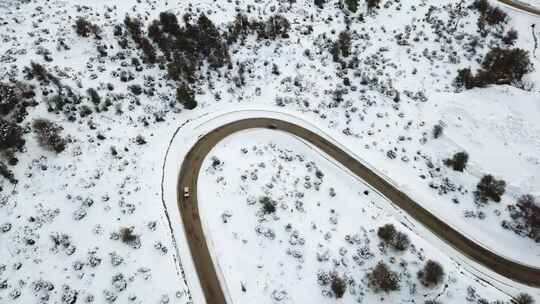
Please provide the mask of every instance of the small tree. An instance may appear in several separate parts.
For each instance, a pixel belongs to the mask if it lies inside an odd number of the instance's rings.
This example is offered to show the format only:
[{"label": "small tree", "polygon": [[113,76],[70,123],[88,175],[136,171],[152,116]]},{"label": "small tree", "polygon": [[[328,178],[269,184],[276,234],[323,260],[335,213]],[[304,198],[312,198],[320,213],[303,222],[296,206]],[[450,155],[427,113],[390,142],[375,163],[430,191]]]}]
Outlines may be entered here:
[{"label": "small tree", "polygon": [[367,274],[368,282],[369,287],[370,287],[376,291],[386,291],[384,292],[399,290],[399,278],[396,272],[390,271],[385,263],[381,261],[376,266],[373,271]]},{"label": "small tree", "polygon": [[177,101],[184,106],[184,108],[191,110],[197,107],[197,103],[194,97],[194,93],[193,92],[187,85],[183,84],[178,88],[177,89]]},{"label": "small tree", "polygon": [[333,293],[336,298],[342,298],[345,293],[347,286],[345,280],[340,277],[337,273],[332,273],[331,276],[331,289]]},{"label": "small tree", "polygon": [[358,6],[358,1],[360,0],[345,0],[345,4],[346,4],[348,10],[354,13],[355,12],[357,12]]},{"label": "small tree", "polygon": [[100,37],[98,35],[98,27],[82,17],[77,17],[76,21],[74,26],[77,34],[82,37],[89,37],[91,33],[92,34],[96,35],[96,37]]},{"label": "small tree", "polygon": [[444,128],[441,124],[438,124],[434,125],[432,133],[433,134],[433,138],[436,139],[440,137],[443,133]]},{"label": "small tree", "polygon": [[481,179],[479,183],[477,184],[477,188],[474,192],[475,201],[478,203],[486,203],[490,199],[496,202],[500,202],[501,198],[505,191],[506,184],[504,180],[499,180],[495,179],[492,175],[484,175]]},{"label": "small tree", "polygon": [[34,121],[33,126],[38,138],[40,145],[47,148],[59,153],[65,150],[65,148],[67,141],[59,135],[62,129],[62,128],[50,121],[43,119],[38,119]]},{"label": "small tree", "polygon": [[393,240],[396,234],[396,230],[393,224],[386,224],[386,225],[379,227],[377,234],[382,240],[389,243],[390,242]]},{"label": "small tree", "polygon": [[452,169],[456,171],[463,172],[466,167],[468,160],[469,156],[468,155],[464,150],[463,152],[459,152],[455,154],[454,155],[451,159],[446,159],[444,162],[445,165],[452,168]]},{"label": "small tree", "polygon": [[419,271],[417,275],[419,279],[424,286],[429,287],[435,286],[442,282],[444,275],[444,271],[442,266],[438,263],[432,260],[428,260],[423,269]]}]

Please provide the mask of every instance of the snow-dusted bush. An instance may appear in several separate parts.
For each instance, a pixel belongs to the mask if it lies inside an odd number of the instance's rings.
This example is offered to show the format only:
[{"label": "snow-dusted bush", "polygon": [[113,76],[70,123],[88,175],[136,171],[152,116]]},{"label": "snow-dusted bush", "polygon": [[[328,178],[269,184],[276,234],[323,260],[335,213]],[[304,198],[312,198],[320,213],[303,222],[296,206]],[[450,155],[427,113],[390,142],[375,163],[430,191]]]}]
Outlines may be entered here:
[{"label": "snow-dusted bush", "polygon": [[369,287],[377,291],[386,291],[384,292],[399,290],[399,278],[397,273],[390,270],[386,264],[381,261],[375,267],[372,272],[368,273],[367,275]]},{"label": "snow-dusted bush", "polygon": [[359,3],[359,0],[345,0],[345,4],[346,4],[348,10],[352,12],[356,12],[358,8]]},{"label": "snow-dusted bush", "polygon": [[434,139],[436,139],[440,137],[443,134],[444,128],[442,124],[437,124],[435,125],[434,125],[432,133]]},{"label": "snow-dusted bush", "polygon": [[44,119],[36,119],[33,123],[33,127],[35,132],[37,136],[38,141],[42,147],[45,147],[58,153],[64,151],[66,146],[67,140],[61,137],[60,133],[63,128],[48,120]]},{"label": "snow-dusted bush", "polygon": [[474,194],[475,202],[480,203],[487,203],[490,199],[496,202],[500,202],[501,198],[505,191],[506,183],[504,180],[496,180],[493,176],[488,174],[489,175],[484,175],[477,185],[477,189],[472,193]]},{"label": "snow-dusted bush", "polygon": [[99,30],[98,26],[93,24],[84,18],[79,16],[76,20],[74,27],[77,34],[82,37],[88,37],[91,35],[89,34],[94,34],[96,38],[99,38]]},{"label": "snow-dusted bush", "polygon": [[366,0],[368,9],[372,9],[378,7],[379,3],[380,5],[381,0]]},{"label": "snow-dusted bush", "polygon": [[276,212],[276,205],[274,201],[269,197],[268,196],[264,196],[260,198],[259,201],[262,205],[262,213],[265,214],[272,214]]},{"label": "snow-dusted bush", "polygon": [[378,228],[377,234],[383,241],[386,244],[390,245],[395,249],[401,251],[407,249],[410,244],[410,240],[407,234],[396,230],[393,224],[387,224]]},{"label": "snow-dusted bush", "polygon": [[392,224],[386,224],[386,225],[379,227],[377,234],[383,241],[387,242],[391,242],[394,238],[397,232],[394,225]]},{"label": "snow-dusted bush", "polygon": [[351,36],[349,32],[347,31],[342,31],[339,35],[338,39],[336,42],[332,44],[330,51],[333,57],[333,60],[337,62],[343,57],[347,57],[350,55],[351,51]]},{"label": "snow-dusted bush", "polygon": [[23,132],[22,128],[16,124],[6,120],[0,117],[0,151],[8,149],[19,149],[23,147],[26,141],[22,138]]},{"label": "snow-dusted bush", "polygon": [[17,92],[16,88],[10,85],[2,83],[0,83],[0,114],[2,115],[6,115],[12,111],[15,107],[19,101],[20,97],[17,93]]},{"label": "snow-dusted bush", "polygon": [[529,194],[520,197],[515,205],[507,206],[510,213],[510,217],[513,219],[513,223],[503,222],[503,227],[510,228],[517,233],[521,235],[525,235],[532,239],[536,242],[540,242],[540,202],[536,201],[535,197]]},{"label": "snow-dusted bush", "polygon": [[428,260],[425,265],[424,268],[417,273],[418,278],[424,286],[429,287],[435,286],[442,282],[444,276],[444,272],[443,268],[439,263],[432,260]]},{"label": "snow-dusted bush", "polygon": [[524,293],[521,293],[512,301],[516,304],[534,304],[535,302],[534,298],[528,294]]},{"label": "snow-dusted bush", "polygon": [[444,164],[449,167],[456,171],[463,172],[463,171],[466,167],[468,160],[469,156],[468,155],[464,150],[463,152],[459,152],[455,154],[454,154],[452,158],[444,160]]},{"label": "snow-dusted bush", "polygon": [[185,108],[190,110],[195,108],[196,106],[197,108],[197,103],[195,99],[193,91],[190,89],[188,85],[184,84],[181,85],[181,86],[177,88],[177,99],[178,103],[182,104]]},{"label": "snow-dusted bush", "polygon": [[331,279],[330,286],[333,293],[336,298],[342,298],[346,291],[347,286],[345,280],[342,278],[336,273],[332,273],[331,275]]}]

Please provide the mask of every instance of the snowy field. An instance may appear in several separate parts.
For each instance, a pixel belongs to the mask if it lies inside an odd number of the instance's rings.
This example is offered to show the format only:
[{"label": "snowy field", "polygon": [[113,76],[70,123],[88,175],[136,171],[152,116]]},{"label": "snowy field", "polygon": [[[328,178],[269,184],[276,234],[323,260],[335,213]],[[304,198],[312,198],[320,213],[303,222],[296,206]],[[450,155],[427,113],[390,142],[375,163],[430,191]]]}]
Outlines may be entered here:
[{"label": "snowy field", "polygon": [[[252,130],[238,133],[227,138],[214,148],[203,167],[204,172],[199,179],[199,200],[201,204],[201,213],[206,215],[205,222],[221,268],[225,275],[228,289],[235,303],[334,303],[336,300],[329,287],[321,284],[321,276],[335,271],[347,281],[347,291],[342,301],[361,303],[388,302],[393,303],[422,302],[426,300],[438,300],[444,303],[464,302],[466,298],[496,300],[506,300],[506,295],[480,281],[469,273],[461,271],[459,265],[445,254],[411,232],[396,219],[387,202],[362,182],[349,175],[310,146],[287,134],[266,130]],[[400,274],[400,291],[387,293],[372,293],[367,285],[366,275],[380,260],[387,263]],[[384,245],[377,236],[377,228],[389,222],[410,235],[412,244],[404,253]],[[430,258],[442,263],[446,273],[443,283],[428,289],[418,282],[416,274]],[[261,201],[265,196],[276,203],[275,213],[267,214]]]},{"label": "snowy field", "polygon": [[[0,83],[25,88],[18,110],[4,115],[4,91],[0,91],[1,136],[5,136],[4,119],[18,126],[25,143],[14,150],[0,146],[0,253],[0,303],[192,303],[193,272],[186,275],[181,253],[187,253],[187,245],[170,234],[181,223],[165,214],[161,181],[165,153],[178,127],[191,120],[204,122],[206,117],[238,109],[261,108],[287,112],[318,127],[386,176],[427,209],[490,249],[525,264],[540,266],[540,245],[524,232],[504,228],[515,224],[511,211],[520,197],[528,193],[540,201],[540,75],[537,40],[540,35],[540,18],[500,6],[508,15],[504,22],[481,33],[478,26],[479,13],[468,6],[474,1],[384,1],[374,12],[361,5],[354,14],[342,8],[341,1],[327,1],[321,9],[310,0],[284,1],[226,1],[76,0],[64,1],[0,0]],[[399,223],[399,219],[375,193],[363,194],[366,185],[353,179],[299,141],[284,134],[257,131],[240,133],[226,140],[213,153],[223,164],[214,170],[209,158],[201,180],[212,190],[200,193],[204,219],[219,255],[231,294],[238,303],[268,303],[275,299],[302,304],[315,295],[322,303],[331,302],[327,285],[319,285],[317,273],[335,270],[349,282],[345,301],[360,299],[369,304],[382,295],[387,303],[440,299],[442,303],[479,302],[480,298],[508,300],[507,296],[464,271],[424,234],[417,235]],[[189,13],[197,19],[203,12],[226,40],[238,11],[261,23],[278,14],[290,21],[289,33],[271,39],[252,32],[239,41],[226,43],[231,61],[219,68],[211,68],[205,58],[190,83],[198,106],[189,111],[176,97],[180,82],[170,77],[166,60],[153,39],[159,62],[149,64],[124,22],[126,15],[141,21],[144,36],[161,12],[171,12],[184,27],[183,15]],[[457,91],[453,85],[458,69],[469,67],[475,71],[491,48],[521,48],[529,53],[533,68],[520,83]],[[365,274],[381,259],[401,277],[400,291],[386,295],[367,292]],[[381,249],[376,231],[384,223],[392,223],[410,236],[412,246],[402,253]],[[475,203],[473,194],[480,179],[488,173],[507,183],[500,202]],[[428,289],[417,282],[416,273],[428,258],[439,261],[445,269],[444,283]],[[57,153],[41,141],[35,122],[43,118],[60,127],[65,149]],[[464,172],[454,171],[443,162],[462,150],[470,156]],[[251,201],[265,195],[280,203],[274,216],[260,216],[260,203]],[[333,58],[341,32],[350,33],[350,56]],[[100,29],[85,38],[75,32],[76,19],[83,18]],[[190,123],[176,135],[192,139],[181,143],[185,151],[198,135]],[[361,247],[373,254],[361,266],[353,259]],[[500,39],[514,29],[519,35],[510,47]],[[351,245],[344,236],[359,236]],[[325,177],[317,178],[315,168],[320,168]],[[303,206],[295,204],[301,191]],[[443,131],[434,139],[435,126]]]}]

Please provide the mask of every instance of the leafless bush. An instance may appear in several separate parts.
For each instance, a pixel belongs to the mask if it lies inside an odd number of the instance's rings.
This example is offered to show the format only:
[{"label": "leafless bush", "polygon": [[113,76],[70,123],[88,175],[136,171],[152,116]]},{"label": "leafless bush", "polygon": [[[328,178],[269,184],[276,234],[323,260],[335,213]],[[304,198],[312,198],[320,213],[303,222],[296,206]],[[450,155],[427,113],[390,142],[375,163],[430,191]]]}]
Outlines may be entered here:
[{"label": "leafless bush", "polygon": [[33,124],[33,127],[36,134],[39,142],[42,147],[45,147],[59,153],[65,150],[67,140],[61,137],[60,135],[62,128],[54,123],[48,120],[42,119],[36,119]]},{"label": "leafless bush", "polygon": [[376,291],[386,291],[384,292],[399,290],[399,279],[397,273],[389,270],[387,265],[383,262],[379,262],[372,272],[368,273],[367,278],[368,276],[369,286]]}]

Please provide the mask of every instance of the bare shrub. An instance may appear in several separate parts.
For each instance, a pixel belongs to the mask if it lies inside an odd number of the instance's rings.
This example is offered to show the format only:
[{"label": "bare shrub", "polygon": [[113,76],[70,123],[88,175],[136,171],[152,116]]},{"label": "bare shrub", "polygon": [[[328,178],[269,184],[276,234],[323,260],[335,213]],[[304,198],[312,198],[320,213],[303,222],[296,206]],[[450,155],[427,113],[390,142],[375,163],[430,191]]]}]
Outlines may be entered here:
[{"label": "bare shrub", "polygon": [[6,120],[0,117],[0,151],[10,149],[20,149],[25,145],[25,141],[22,137],[23,133],[23,129],[16,124]]},{"label": "bare shrub", "polygon": [[372,272],[368,273],[367,276],[369,283],[369,287],[377,291],[386,291],[384,292],[399,290],[399,279],[397,273],[389,270],[387,265],[383,262],[379,262]]},{"label": "bare shrub", "polygon": [[332,273],[331,276],[331,281],[330,283],[331,289],[333,293],[336,298],[342,298],[346,291],[347,286],[345,280],[342,278],[336,273]]},{"label": "bare shrub", "polygon": [[430,260],[428,260],[423,269],[419,271],[417,275],[419,279],[424,286],[429,287],[435,286],[441,283],[443,279],[444,275],[444,271],[442,266],[437,262]]},{"label": "bare shrub", "polygon": [[38,139],[38,141],[42,147],[44,147],[59,153],[65,150],[65,148],[67,141],[63,138],[60,135],[62,128],[54,123],[48,120],[42,119],[36,119],[33,123],[33,127]]}]

